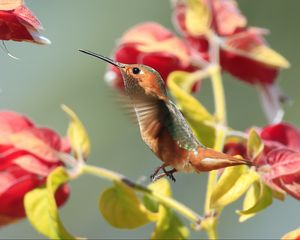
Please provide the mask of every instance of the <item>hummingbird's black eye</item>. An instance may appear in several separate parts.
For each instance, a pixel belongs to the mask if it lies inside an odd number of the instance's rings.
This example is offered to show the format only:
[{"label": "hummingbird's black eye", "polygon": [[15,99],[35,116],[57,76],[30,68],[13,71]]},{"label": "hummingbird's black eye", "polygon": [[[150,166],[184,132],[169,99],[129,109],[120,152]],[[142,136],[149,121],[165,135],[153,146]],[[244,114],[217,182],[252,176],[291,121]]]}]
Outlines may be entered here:
[{"label": "hummingbird's black eye", "polygon": [[139,74],[141,70],[139,68],[135,67],[132,69],[133,74]]}]

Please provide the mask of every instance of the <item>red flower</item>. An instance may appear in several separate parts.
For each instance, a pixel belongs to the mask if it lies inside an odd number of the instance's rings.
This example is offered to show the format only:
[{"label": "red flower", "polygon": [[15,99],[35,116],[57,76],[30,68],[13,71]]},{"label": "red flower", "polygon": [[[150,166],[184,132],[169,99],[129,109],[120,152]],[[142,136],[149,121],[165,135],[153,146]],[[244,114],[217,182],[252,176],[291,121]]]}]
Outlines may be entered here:
[{"label": "red flower", "polygon": [[271,125],[264,128],[261,133],[261,136],[264,141],[265,145],[265,149],[260,161],[259,160],[260,167],[269,167],[269,171],[265,172],[263,176],[265,180],[270,186],[274,186],[278,187],[286,192],[292,196],[300,200],[300,130],[289,124],[281,123],[282,124]]},{"label": "red flower", "polygon": [[[58,152],[69,152],[69,145],[56,133],[50,129],[37,127],[26,117],[14,112],[0,112],[0,226],[10,223],[19,219],[25,217],[25,213],[23,203],[23,199],[26,193],[45,184],[46,178],[51,171],[58,166],[62,165],[58,157]],[[56,196],[58,205],[62,204],[66,201],[69,194],[68,186],[64,185],[56,192]]]},{"label": "red flower", "polygon": [[[189,1],[174,0],[174,21],[179,31],[181,31],[186,39],[189,49],[193,56],[195,61],[199,60],[199,62],[205,60],[220,64],[223,70],[227,72],[246,83],[258,85],[265,113],[270,123],[276,123],[281,121],[283,113],[280,104],[282,98],[282,94],[274,83],[280,69],[289,67],[289,62],[283,57],[268,46],[264,38],[267,31],[259,28],[250,28],[246,26],[247,22],[245,17],[241,14],[235,1],[231,0],[187,0]],[[219,49],[219,57],[215,54],[209,54],[217,51],[210,51],[212,47],[216,49],[216,45]]]},{"label": "red flower", "polygon": [[39,44],[50,44],[50,41],[46,38],[39,34],[39,30],[43,28],[38,20],[33,14],[24,4],[22,0],[13,0],[11,1],[1,1],[0,6],[0,40],[5,40],[24,41],[31,42]]},{"label": "red flower", "polygon": [[[264,149],[262,153],[255,161],[258,171],[261,172],[264,181],[271,187],[280,191],[284,191],[296,198],[300,200],[300,130],[290,124],[284,123],[272,125],[267,126],[260,131],[260,135],[264,143]],[[227,145],[225,149],[228,153],[242,154],[243,156],[245,147],[241,144],[236,144],[232,143]]]},{"label": "red flower", "polygon": [[[175,35],[165,28],[157,23],[151,22],[147,22],[136,26],[128,30],[122,37],[114,53],[114,59],[120,62],[129,64],[138,63],[150,66],[157,70],[165,81],[166,81],[168,74],[173,71],[178,70],[193,71],[193,66],[191,68],[189,52],[187,47],[183,41],[175,36]],[[106,75],[106,79],[115,87],[122,89],[124,87],[122,78],[120,72],[114,67],[110,65],[109,70]]]},{"label": "red flower", "polygon": [[[207,19],[209,31],[213,31],[215,34],[214,42],[217,42],[220,48],[220,64],[223,69],[239,79],[251,84],[258,84],[256,83],[266,84],[273,83],[280,69],[288,67],[289,63],[280,55],[268,47],[263,37],[266,31],[258,28],[246,28],[247,21],[241,14],[235,1],[229,0],[196,0],[184,2],[179,0],[175,0],[174,11],[174,21],[179,30],[182,32],[187,40],[192,52],[201,52],[199,56],[208,55],[209,45],[209,39],[212,35],[206,32],[197,31],[197,28],[188,27],[188,21],[192,21],[186,17],[190,12],[194,11],[193,17],[203,21]],[[209,12],[207,18],[205,12]]]}]

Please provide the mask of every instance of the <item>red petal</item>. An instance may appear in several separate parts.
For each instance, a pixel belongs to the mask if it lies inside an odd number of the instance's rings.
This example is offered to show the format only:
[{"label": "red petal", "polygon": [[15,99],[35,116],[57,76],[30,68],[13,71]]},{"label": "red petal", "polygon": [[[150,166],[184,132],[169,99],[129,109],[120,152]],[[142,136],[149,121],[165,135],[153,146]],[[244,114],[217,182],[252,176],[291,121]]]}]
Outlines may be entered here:
[{"label": "red petal", "polygon": [[56,202],[58,207],[60,207],[68,200],[70,192],[70,189],[68,185],[66,184],[63,185],[56,191],[55,196]]},{"label": "red petal", "polygon": [[22,150],[15,149],[15,148],[11,146],[7,146],[4,148],[5,147],[1,147],[0,154],[0,171],[4,170],[12,165],[14,160],[15,159],[22,156],[26,155],[27,153],[26,151]]},{"label": "red petal", "polygon": [[[0,172],[0,210],[0,226],[2,226],[17,220],[21,218],[25,217],[25,212],[23,204],[23,199],[26,193],[32,190],[45,184],[45,178],[43,179],[35,175],[29,173],[17,167],[12,168],[8,168],[6,172]],[[65,203],[68,198],[69,194],[69,188],[66,184],[61,186],[55,194],[56,201],[58,206],[60,206]]]},{"label": "red petal", "polygon": [[213,25],[218,34],[222,36],[225,36],[233,34],[239,30],[241,28],[242,28],[246,27],[247,21],[246,19],[241,13],[236,2],[232,0],[226,0],[228,1],[220,0],[213,0],[212,2],[213,10],[212,8],[213,16]]},{"label": "red petal", "polygon": [[45,176],[49,175],[50,172],[59,165],[60,165],[60,163],[52,164],[54,163],[47,162],[37,158],[37,157],[27,154],[14,159],[13,159],[12,163],[31,173],[41,176]]},{"label": "red petal", "polygon": [[262,132],[261,131],[261,136],[264,140],[268,140],[280,143],[296,151],[300,151],[300,130],[291,125],[287,123],[279,123],[281,124],[270,125],[264,128]]},{"label": "red petal", "polygon": [[115,55],[115,60],[126,64],[132,64],[137,63],[139,52],[136,47],[136,44],[132,43],[131,44],[127,43],[127,44],[120,45],[114,55]]},{"label": "red petal", "polygon": [[3,215],[11,217],[24,217],[25,213],[23,205],[23,198],[25,194],[38,186],[42,184],[42,180],[36,176],[25,171],[16,166],[8,169],[4,172],[0,172],[1,185],[0,186],[0,215]]},{"label": "red petal", "polygon": [[61,141],[60,137],[57,133],[50,129],[44,128],[30,128],[11,136],[12,145],[19,149],[25,150],[37,156],[41,159],[51,162],[55,162],[59,161],[57,153],[61,150]]},{"label": "red petal", "polygon": [[[196,70],[190,66],[183,66],[179,58],[176,56],[168,52],[150,52],[145,53],[137,49],[138,45],[135,43],[128,43],[128,42],[119,46],[115,53],[115,59],[120,62],[128,64],[133,64],[138,63],[147,65],[153,68],[158,71],[164,80],[166,81],[167,77],[169,73],[176,70],[191,71]],[[118,69],[114,67],[110,67],[115,74],[113,77],[106,77],[113,86],[123,87],[123,81]]]},{"label": "red petal", "polygon": [[139,59],[139,62],[143,64],[147,65],[153,68],[158,71],[164,80],[165,82],[170,72],[177,70],[185,70],[181,66],[179,59],[174,56],[167,53],[150,53],[148,54],[142,54]]},{"label": "red petal", "polygon": [[226,145],[224,147],[224,152],[228,154],[233,156],[238,155],[243,156],[241,157],[247,158],[247,154],[246,147],[244,144],[240,143],[239,143],[229,142],[231,143],[226,143]]},{"label": "red petal", "polygon": [[13,13],[18,17],[21,22],[22,22],[22,20],[27,24],[31,25],[33,28],[38,29],[42,29],[41,23],[39,21],[29,9],[24,5],[15,9]]},{"label": "red petal", "polygon": [[227,51],[221,50],[220,53],[220,63],[223,69],[241,80],[251,84],[255,84],[259,82],[262,83],[270,84],[274,82],[278,74],[279,70],[275,68],[261,63],[245,57],[237,55],[233,53]]},{"label": "red petal", "polygon": [[173,38],[174,36],[170,31],[159,24],[155,22],[147,22],[135,26],[131,28],[125,33],[121,39],[121,44],[130,43],[148,44],[152,42],[161,41],[165,40],[169,38]]},{"label": "red petal", "polygon": [[27,128],[32,127],[35,125],[25,116],[15,112],[11,112],[7,111],[8,112],[3,111],[1,112],[0,113],[0,136],[4,134],[14,133],[19,132]]},{"label": "red petal", "polygon": [[288,148],[283,148],[279,149],[276,149],[270,152],[266,155],[267,163],[271,165],[271,170],[270,174],[272,175],[272,178],[276,178],[280,176],[289,175],[296,173],[300,170],[300,153],[292,150]]},{"label": "red petal", "polygon": [[26,41],[35,43],[40,44],[50,44],[50,41],[46,38],[40,35],[38,31],[40,29],[42,29],[40,22],[38,20],[28,8],[24,5],[23,5],[11,11],[0,11],[0,40]]}]

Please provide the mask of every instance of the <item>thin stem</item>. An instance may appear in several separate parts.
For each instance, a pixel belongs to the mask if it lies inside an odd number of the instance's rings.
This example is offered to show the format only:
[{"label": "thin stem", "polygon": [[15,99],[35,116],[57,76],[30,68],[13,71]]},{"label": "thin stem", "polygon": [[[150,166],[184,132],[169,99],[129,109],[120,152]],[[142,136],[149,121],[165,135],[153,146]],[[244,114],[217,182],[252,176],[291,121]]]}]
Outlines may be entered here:
[{"label": "thin stem", "polygon": [[217,218],[213,217],[205,219],[202,225],[203,229],[205,230],[207,234],[209,239],[215,239],[219,238],[217,236],[216,226],[217,222]]},{"label": "thin stem", "polygon": [[218,66],[211,66],[209,69],[211,76],[213,90],[214,96],[215,110],[215,114],[218,123],[225,126],[227,125],[226,106],[225,98],[224,89],[221,76],[220,67]]},{"label": "thin stem", "polygon": [[[216,131],[216,135],[214,149],[217,151],[222,151],[224,146],[224,142],[226,137],[227,122],[226,115],[226,108],[224,90],[221,76],[220,67],[217,65],[212,65],[208,70],[210,71],[211,77],[214,96],[215,108],[215,115],[217,123]],[[206,196],[205,201],[204,211],[206,216],[212,216],[208,219],[206,219],[203,227],[207,233],[209,239],[216,239],[217,237],[216,227],[217,223],[218,215],[219,214],[215,209],[211,209],[210,204],[211,195],[214,188],[217,182],[217,171],[215,170],[209,173]]]},{"label": "thin stem", "polygon": [[[217,177],[217,170],[214,170],[209,173],[209,174],[207,186],[207,190],[206,194],[205,205],[204,209],[206,216],[207,214],[209,215],[212,209],[210,207],[210,200],[212,192],[216,183]],[[225,139],[226,135],[226,128],[220,125],[218,125],[216,129],[216,137],[214,149],[217,151],[222,151],[223,149]]]},{"label": "thin stem", "polygon": [[199,225],[203,219],[203,217],[199,215],[195,212],[183,204],[179,202],[174,199],[161,195],[142,185],[136,183],[132,181],[123,175],[120,174],[107,169],[102,168],[85,164],[85,165],[82,166],[82,173],[92,174],[92,175],[106,179],[127,184],[130,187],[137,191],[150,196],[154,198],[159,202],[164,205],[173,209],[180,213],[185,217],[191,221]]}]

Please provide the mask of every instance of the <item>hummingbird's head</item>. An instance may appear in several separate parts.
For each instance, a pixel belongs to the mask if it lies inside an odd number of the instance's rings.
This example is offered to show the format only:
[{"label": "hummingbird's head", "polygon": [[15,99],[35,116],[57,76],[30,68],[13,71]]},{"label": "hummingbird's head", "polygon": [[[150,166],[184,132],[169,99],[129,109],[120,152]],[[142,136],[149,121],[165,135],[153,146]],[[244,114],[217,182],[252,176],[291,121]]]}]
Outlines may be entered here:
[{"label": "hummingbird's head", "polygon": [[136,94],[144,94],[160,98],[165,98],[166,94],[165,84],[160,75],[157,71],[150,67],[145,65],[139,64],[126,64],[120,63],[109,58],[92,52],[87,50],[80,50],[79,51],[98,58],[111,64],[117,67],[121,72],[126,90],[127,93],[132,96]]}]

